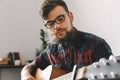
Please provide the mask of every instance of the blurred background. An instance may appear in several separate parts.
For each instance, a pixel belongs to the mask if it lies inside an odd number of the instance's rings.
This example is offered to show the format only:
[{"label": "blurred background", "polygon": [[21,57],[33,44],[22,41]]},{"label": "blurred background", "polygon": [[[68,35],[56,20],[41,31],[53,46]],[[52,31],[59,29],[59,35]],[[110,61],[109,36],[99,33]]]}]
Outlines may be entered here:
[{"label": "blurred background", "polygon": [[[39,12],[40,4],[45,0],[0,0],[0,57],[4,57],[8,55],[9,52],[19,52],[21,58],[22,64],[25,64],[25,61],[28,60],[33,60],[36,56],[36,48],[41,48],[40,31],[40,29],[44,29],[46,32],[47,30],[48,29],[44,28],[43,22],[40,16],[39,17]],[[78,29],[82,31],[83,31],[95,34],[105,39],[108,43],[112,49],[114,55],[120,55],[120,47],[119,43],[120,39],[119,33],[120,35],[120,0],[64,0],[66,1],[71,12],[73,12],[74,18],[74,26]],[[2,78],[1,80],[6,80],[6,78]],[[51,40],[50,36],[49,39],[50,40]],[[10,79],[13,80],[15,79]]]}]

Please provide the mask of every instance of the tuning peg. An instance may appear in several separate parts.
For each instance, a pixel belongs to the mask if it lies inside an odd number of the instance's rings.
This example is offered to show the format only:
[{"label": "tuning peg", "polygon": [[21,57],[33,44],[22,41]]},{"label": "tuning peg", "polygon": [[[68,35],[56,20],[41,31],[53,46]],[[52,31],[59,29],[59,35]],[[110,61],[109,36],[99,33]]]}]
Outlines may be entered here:
[{"label": "tuning peg", "polygon": [[118,75],[114,72],[110,72],[111,76],[114,78],[116,78]]},{"label": "tuning peg", "polygon": [[109,65],[109,63],[106,58],[102,58],[98,61],[104,64],[105,65]]},{"label": "tuning peg", "polygon": [[98,63],[94,62],[93,64],[94,68],[97,68],[101,66],[98,64]]},{"label": "tuning peg", "polygon": [[106,78],[108,76],[102,72],[100,74],[102,78]]},{"label": "tuning peg", "polygon": [[113,60],[113,58],[115,58],[114,54],[113,56],[112,54],[109,58],[109,60]]},{"label": "tuning peg", "polygon": [[109,58],[109,60],[111,60],[115,62],[116,63],[120,62],[119,59],[118,59],[113,55],[112,54]]},{"label": "tuning peg", "polygon": [[93,74],[90,74],[92,79],[97,79],[97,75]]},{"label": "tuning peg", "polygon": [[106,61],[106,58],[102,58],[98,61],[101,62]]}]

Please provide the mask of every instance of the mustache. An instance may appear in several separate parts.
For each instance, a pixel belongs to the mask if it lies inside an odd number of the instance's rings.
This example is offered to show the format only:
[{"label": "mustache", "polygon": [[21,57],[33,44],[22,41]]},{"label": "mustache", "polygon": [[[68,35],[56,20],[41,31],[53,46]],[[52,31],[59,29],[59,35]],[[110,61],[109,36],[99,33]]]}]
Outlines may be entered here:
[{"label": "mustache", "polygon": [[66,28],[57,28],[55,31],[55,33],[59,32],[61,30],[66,30]]}]

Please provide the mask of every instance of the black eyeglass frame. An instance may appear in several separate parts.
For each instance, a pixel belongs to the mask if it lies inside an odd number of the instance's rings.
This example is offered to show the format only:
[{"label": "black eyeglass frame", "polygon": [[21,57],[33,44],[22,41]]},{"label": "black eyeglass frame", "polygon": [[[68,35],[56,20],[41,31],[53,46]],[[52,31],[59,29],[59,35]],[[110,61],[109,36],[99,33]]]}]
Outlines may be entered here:
[{"label": "black eyeglass frame", "polygon": [[[65,13],[60,15],[55,18],[55,20],[49,21],[46,22],[44,26],[49,29],[53,28],[55,25],[55,23],[60,24],[64,22],[65,20],[65,15],[69,13],[67,12]],[[60,17],[64,19],[60,21],[59,22]],[[50,24],[50,25],[49,26],[49,24]]]}]

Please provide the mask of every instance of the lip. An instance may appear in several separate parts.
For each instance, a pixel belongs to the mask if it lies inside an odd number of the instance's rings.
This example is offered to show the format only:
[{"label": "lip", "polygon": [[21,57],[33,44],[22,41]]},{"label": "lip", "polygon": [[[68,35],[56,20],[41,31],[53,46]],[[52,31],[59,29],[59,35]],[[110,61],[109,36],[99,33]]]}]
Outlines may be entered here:
[{"label": "lip", "polygon": [[62,33],[64,30],[62,29],[59,29],[59,31],[58,29],[56,33],[57,35]]}]

